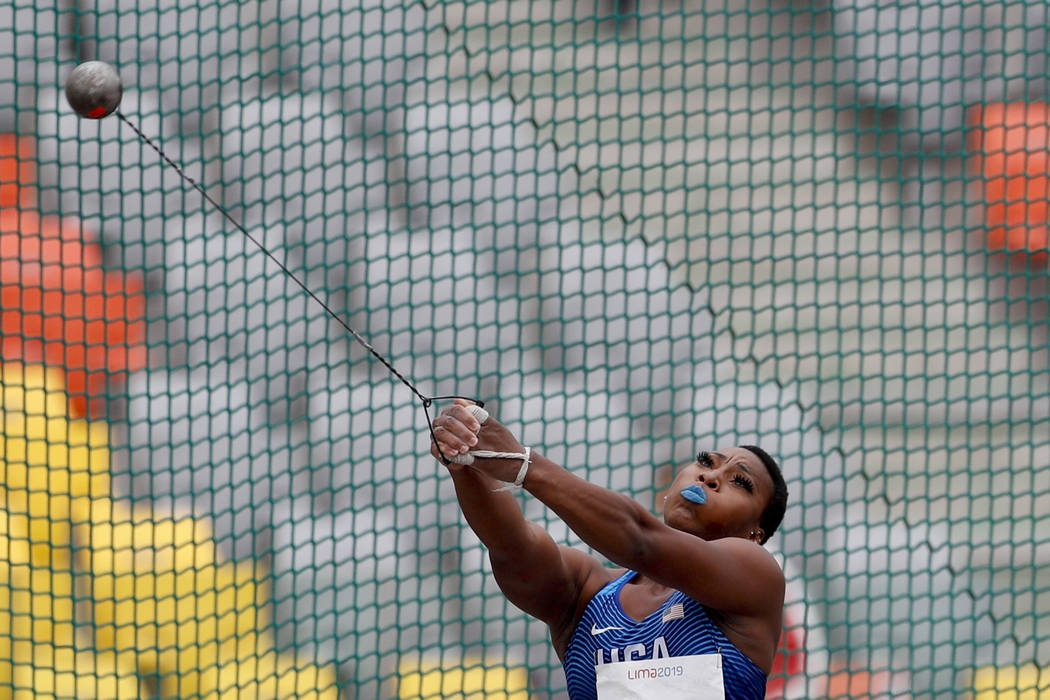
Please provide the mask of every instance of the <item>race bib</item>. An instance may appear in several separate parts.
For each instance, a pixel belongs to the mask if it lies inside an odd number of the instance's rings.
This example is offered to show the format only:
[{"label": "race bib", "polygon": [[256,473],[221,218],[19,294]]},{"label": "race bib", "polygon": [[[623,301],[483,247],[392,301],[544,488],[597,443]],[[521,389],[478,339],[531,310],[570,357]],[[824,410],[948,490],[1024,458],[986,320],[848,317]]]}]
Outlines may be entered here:
[{"label": "race bib", "polygon": [[721,655],[717,653],[603,664],[596,666],[598,700],[650,700],[655,697],[661,700],[725,700]]}]

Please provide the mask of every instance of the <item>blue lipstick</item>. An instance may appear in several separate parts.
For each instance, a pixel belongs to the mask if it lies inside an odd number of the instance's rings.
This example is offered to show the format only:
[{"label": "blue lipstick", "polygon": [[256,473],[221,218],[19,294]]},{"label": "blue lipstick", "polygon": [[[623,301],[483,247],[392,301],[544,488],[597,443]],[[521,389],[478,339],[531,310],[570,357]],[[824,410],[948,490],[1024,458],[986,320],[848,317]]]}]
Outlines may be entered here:
[{"label": "blue lipstick", "polygon": [[694,484],[683,488],[680,492],[683,498],[696,504],[704,504],[707,499],[706,491],[700,484]]}]

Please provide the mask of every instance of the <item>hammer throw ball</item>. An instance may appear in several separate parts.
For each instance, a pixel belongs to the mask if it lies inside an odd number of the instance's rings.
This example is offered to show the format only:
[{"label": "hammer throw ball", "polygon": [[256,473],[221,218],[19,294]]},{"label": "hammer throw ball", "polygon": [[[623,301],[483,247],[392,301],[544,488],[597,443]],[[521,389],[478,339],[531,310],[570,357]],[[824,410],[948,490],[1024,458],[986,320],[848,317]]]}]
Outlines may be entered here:
[{"label": "hammer throw ball", "polygon": [[65,87],[67,100],[74,111],[82,117],[93,119],[100,119],[112,113],[119,106],[122,96],[122,85],[116,69],[109,64],[101,61],[88,61],[77,66],[68,76]]}]

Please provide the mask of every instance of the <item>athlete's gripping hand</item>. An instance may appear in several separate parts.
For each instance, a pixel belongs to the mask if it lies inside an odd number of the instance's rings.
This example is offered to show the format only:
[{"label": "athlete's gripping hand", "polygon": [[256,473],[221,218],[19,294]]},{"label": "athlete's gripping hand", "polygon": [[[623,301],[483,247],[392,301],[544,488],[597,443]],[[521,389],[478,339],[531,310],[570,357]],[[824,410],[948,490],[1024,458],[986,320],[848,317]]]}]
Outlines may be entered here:
[{"label": "athlete's gripping hand", "polygon": [[444,409],[433,421],[431,454],[451,468],[462,468],[463,464],[450,463],[446,461],[466,454],[478,444],[478,434],[482,425],[469,408],[470,402],[456,398],[455,404]]},{"label": "athlete's gripping hand", "polygon": [[[490,416],[482,423],[470,409],[472,405],[469,401],[457,399],[455,404],[444,409],[433,421],[436,442],[432,442],[432,454],[441,461],[443,453],[448,459],[476,453],[472,467],[498,480],[512,482],[516,479],[522,463],[521,458],[500,458],[486,457],[483,453],[522,454],[526,450],[509,430],[495,419]],[[465,468],[463,464],[445,463],[452,470]]]}]

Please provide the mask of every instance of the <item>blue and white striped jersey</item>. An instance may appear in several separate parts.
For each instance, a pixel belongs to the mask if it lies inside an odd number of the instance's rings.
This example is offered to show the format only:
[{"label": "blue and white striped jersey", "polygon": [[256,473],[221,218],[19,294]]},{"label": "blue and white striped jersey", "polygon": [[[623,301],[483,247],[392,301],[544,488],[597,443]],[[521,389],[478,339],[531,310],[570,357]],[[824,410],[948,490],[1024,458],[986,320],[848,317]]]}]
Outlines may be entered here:
[{"label": "blue and white striped jersey", "polygon": [[661,607],[639,622],[627,615],[620,603],[620,589],[637,574],[628,571],[601,589],[588,604],[566,650],[563,663],[570,699],[575,700],[596,700],[596,666],[605,663],[715,653],[721,653],[726,700],[763,700],[767,677],[756,665],[733,645],[708,615],[702,605],[676,590]]}]

